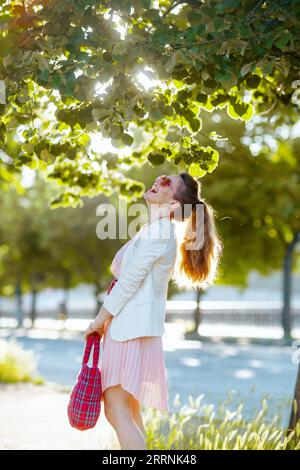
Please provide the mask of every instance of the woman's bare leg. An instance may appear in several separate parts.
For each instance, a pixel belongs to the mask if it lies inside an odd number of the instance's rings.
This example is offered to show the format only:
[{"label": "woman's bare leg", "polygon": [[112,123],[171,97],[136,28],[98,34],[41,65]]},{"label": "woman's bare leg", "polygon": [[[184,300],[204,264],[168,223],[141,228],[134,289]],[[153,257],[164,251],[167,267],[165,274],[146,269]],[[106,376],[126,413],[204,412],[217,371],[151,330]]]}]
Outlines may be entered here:
[{"label": "woman's bare leg", "polygon": [[144,436],[145,437],[146,437],[146,433],[141,413],[141,407],[140,403],[135,397],[131,396],[131,410],[133,418],[140,429]]},{"label": "woman's bare leg", "polygon": [[131,408],[131,394],[122,388],[120,384],[112,386],[104,390],[104,397],[105,415],[107,419],[116,431],[122,450],[146,450],[146,442],[143,434],[133,418]]}]

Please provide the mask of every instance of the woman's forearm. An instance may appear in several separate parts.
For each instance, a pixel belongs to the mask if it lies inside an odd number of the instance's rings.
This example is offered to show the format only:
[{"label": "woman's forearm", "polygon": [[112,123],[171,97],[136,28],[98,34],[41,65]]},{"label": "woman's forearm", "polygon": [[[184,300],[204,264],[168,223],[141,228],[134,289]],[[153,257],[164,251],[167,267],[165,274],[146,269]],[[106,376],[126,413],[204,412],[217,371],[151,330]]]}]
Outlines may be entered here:
[{"label": "woman's forearm", "polygon": [[103,307],[102,306],[97,315],[94,319],[95,323],[100,327],[104,326],[104,323],[112,317],[113,315],[109,314],[111,313]]}]

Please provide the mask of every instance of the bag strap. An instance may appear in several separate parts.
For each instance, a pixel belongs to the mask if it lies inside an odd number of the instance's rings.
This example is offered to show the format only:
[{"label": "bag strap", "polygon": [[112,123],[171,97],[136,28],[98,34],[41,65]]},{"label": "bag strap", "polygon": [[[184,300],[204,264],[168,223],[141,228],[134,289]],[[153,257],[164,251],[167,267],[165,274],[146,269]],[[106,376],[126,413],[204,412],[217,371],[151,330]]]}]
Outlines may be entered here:
[{"label": "bag strap", "polygon": [[[93,356],[93,367],[97,367],[98,366],[100,347],[100,337],[98,333],[94,332],[88,336],[86,341],[82,365],[86,365],[88,363],[92,346],[94,345]],[[117,282],[117,278],[114,278],[111,282],[109,288],[109,292],[113,287],[116,282]]]},{"label": "bag strap", "polygon": [[113,278],[113,279],[110,283],[109,287],[108,288],[108,295],[117,281],[117,278]]},{"label": "bag strap", "polygon": [[98,365],[99,358],[100,342],[100,337],[98,333],[94,332],[87,337],[82,365],[86,365],[88,363],[92,346],[94,345],[93,354],[93,367],[97,367]]}]

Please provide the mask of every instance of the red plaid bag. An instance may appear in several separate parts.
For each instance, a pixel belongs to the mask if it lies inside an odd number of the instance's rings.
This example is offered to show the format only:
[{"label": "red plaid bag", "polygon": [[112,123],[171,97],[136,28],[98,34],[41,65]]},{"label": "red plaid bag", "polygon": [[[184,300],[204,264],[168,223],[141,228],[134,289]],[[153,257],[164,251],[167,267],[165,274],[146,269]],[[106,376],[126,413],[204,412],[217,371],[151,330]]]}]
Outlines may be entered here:
[{"label": "red plaid bag", "polygon": [[[101,408],[101,395],[102,391],[101,372],[98,366],[100,345],[100,335],[96,332],[91,334],[87,337],[82,365],[82,367],[78,375],[75,383],[72,389],[67,409],[69,421],[72,427],[82,431],[92,428],[95,426],[99,417]],[[93,354],[93,363],[92,367],[88,367],[88,363],[92,345],[94,345]]]}]

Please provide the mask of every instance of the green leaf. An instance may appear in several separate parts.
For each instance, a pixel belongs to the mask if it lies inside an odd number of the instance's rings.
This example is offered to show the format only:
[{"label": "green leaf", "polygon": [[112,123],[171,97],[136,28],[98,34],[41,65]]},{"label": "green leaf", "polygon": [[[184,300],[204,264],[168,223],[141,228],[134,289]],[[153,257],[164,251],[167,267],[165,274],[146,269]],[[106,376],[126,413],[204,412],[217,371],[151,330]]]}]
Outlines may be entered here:
[{"label": "green leaf", "polygon": [[213,149],[213,152],[212,152],[210,161],[208,161],[208,165],[209,169],[207,170],[210,174],[211,173],[215,170],[218,165],[219,161],[219,154],[217,150],[215,149]]},{"label": "green leaf", "polygon": [[204,5],[201,10],[201,12],[210,17],[213,18],[216,16],[216,12],[215,12],[214,8],[210,7],[211,6]]},{"label": "green leaf", "polygon": [[0,145],[3,146],[5,145],[6,139],[6,127],[4,123],[2,122],[0,122]]},{"label": "green leaf", "polygon": [[198,102],[202,104],[206,104],[206,103],[208,99],[208,95],[207,95],[204,93],[197,93],[196,99],[197,101]]},{"label": "green leaf", "polygon": [[138,198],[142,196],[144,192],[144,183],[134,182],[126,185],[126,190],[130,192],[130,194],[134,197]]},{"label": "green leaf", "polygon": [[154,121],[159,121],[163,119],[164,115],[160,108],[157,106],[155,106],[151,108],[149,112],[149,118]]},{"label": "green leaf", "polygon": [[39,165],[38,160],[37,162],[36,158],[33,158],[29,166],[30,166],[31,169],[36,169]]},{"label": "green leaf", "polygon": [[214,25],[215,31],[222,31],[220,30],[224,29],[225,22],[224,22],[223,18],[217,17],[214,21]]},{"label": "green leaf", "polygon": [[201,126],[201,120],[200,120],[196,118],[189,120],[189,124],[193,132],[195,132],[199,130]]},{"label": "green leaf", "polygon": [[202,169],[201,168],[199,164],[193,163],[189,166],[188,171],[188,173],[192,176],[196,178],[199,177],[203,177],[206,173],[206,171]]},{"label": "green leaf", "polygon": [[289,32],[285,32],[281,37],[274,42],[274,45],[278,48],[282,50],[289,42],[291,37]]},{"label": "green leaf", "polygon": [[232,78],[232,74],[230,72],[222,71],[217,71],[219,70],[215,71],[214,76],[215,80],[220,81],[226,80],[230,80]]},{"label": "green leaf", "polygon": [[177,156],[174,158],[174,164],[177,165],[182,161],[182,157],[179,153],[179,155],[175,155]]},{"label": "green leaf", "polygon": [[261,81],[261,78],[256,74],[250,74],[252,75],[247,75],[246,79],[246,83],[249,88],[254,89],[258,87]]},{"label": "green leaf", "polygon": [[[45,149],[41,151],[40,155],[40,159],[47,163],[47,164],[51,164],[54,163],[55,159],[55,156],[50,153],[47,149]],[[30,162],[31,160],[33,158],[30,158]]]},{"label": "green leaf", "polygon": [[174,112],[173,114],[173,107],[170,105],[169,105],[165,107],[165,111],[164,112],[166,116],[173,116]]},{"label": "green leaf", "polygon": [[250,38],[253,34],[252,30],[248,25],[244,25],[241,29],[241,37],[245,39],[246,39]]},{"label": "green leaf", "polygon": [[160,154],[152,152],[148,155],[148,159],[151,164],[155,166],[157,166],[162,165],[165,161],[165,156],[162,154]]},{"label": "green leaf", "polygon": [[42,160],[39,159],[38,162],[38,168],[42,171],[46,171],[48,167],[47,163]]},{"label": "green leaf", "polygon": [[90,145],[91,140],[89,135],[87,134],[81,134],[77,139],[78,144],[83,146],[86,147]]},{"label": "green leaf", "polygon": [[124,133],[121,135],[121,139],[124,144],[128,146],[131,146],[134,141],[133,137],[130,135],[126,133]]},{"label": "green leaf", "polygon": [[110,130],[111,133],[111,137],[116,138],[116,137],[120,137],[123,132],[123,127],[120,125],[111,125]]},{"label": "green leaf", "polygon": [[239,101],[227,106],[227,111],[228,115],[234,119],[241,119],[244,121],[248,121],[252,116],[253,112],[253,108],[251,104],[249,103],[244,103]]},{"label": "green leaf", "polygon": [[61,75],[57,73],[54,73],[52,76],[52,86],[57,89],[59,89],[62,83]]},{"label": "green leaf", "polygon": [[184,63],[186,59],[184,54],[183,51],[179,50],[178,50],[173,53],[168,61],[167,60],[166,66],[166,70],[168,73],[172,71],[176,66],[176,65]]},{"label": "green leaf", "polygon": [[47,82],[49,77],[49,70],[45,69],[43,70],[42,70],[39,76],[39,80],[43,82]]},{"label": "green leaf", "polygon": [[237,8],[240,4],[240,0],[224,0],[223,3],[225,8]]},{"label": "green leaf", "polygon": [[124,143],[121,138],[122,137],[115,137],[111,138],[111,144],[115,147],[119,149],[120,149],[124,147]]},{"label": "green leaf", "polygon": [[253,66],[253,62],[247,64],[242,67],[240,73],[241,73],[241,77],[243,77],[248,74],[250,70],[251,70]]}]

